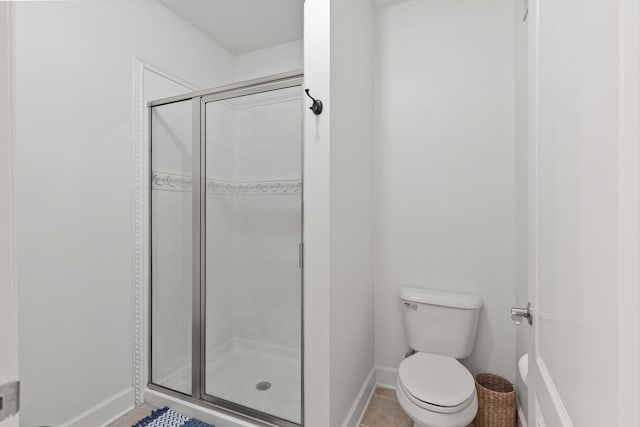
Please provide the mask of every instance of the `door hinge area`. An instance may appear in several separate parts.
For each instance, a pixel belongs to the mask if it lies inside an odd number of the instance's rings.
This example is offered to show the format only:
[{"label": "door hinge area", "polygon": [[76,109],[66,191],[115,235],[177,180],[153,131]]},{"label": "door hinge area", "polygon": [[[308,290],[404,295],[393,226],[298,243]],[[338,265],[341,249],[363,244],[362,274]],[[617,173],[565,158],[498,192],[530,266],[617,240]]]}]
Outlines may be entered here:
[{"label": "door hinge area", "polygon": [[14,381],[6,384],[0,385],[0,422],[18,413],[19,411],[19,403],[20,397],[19,393],[20,385],[18,381]]},{"label": "door hinge area", "polygon": [[515,325],[520,325],[525,318],[530,326],[533,322],[532,304],[528,302],[527,307],[523,308],[511,307],[511,318]]},{"label": "door hinge area", "polygon": [[299,243],[299,268],[302,269],[304,268],[304,243]]}]

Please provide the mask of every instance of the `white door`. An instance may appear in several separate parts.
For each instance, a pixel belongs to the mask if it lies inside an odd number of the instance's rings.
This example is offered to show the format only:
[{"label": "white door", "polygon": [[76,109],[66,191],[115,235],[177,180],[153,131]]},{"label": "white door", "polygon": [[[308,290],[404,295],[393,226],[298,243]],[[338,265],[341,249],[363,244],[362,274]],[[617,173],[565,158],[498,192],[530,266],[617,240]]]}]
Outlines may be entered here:
[{"label": "white door", "polygon": [[0,427],[11,427],[18,426],[17,416],[10,416],[6,419],[3,414],[9,411],[14,395],[11,391],[12,387],[2,387],[8,383],[12,383],[17,380],[17,311],[16,290],[13,269],[12,218],[12,137],[11,92],[10,53],[11,27],[9,19],[10,7],[6,2],[0,2],[0,400]]},{"label": "white door", "polygon": [[639,326],[638,317],[638,195],[640,190],[638,171],[638,47],[638,0],[529,0],[529,217],[530,273],[529,292],[533,308],[533,327],[529,349],[529,426],[568,427],[639,426],[638,359]]}]

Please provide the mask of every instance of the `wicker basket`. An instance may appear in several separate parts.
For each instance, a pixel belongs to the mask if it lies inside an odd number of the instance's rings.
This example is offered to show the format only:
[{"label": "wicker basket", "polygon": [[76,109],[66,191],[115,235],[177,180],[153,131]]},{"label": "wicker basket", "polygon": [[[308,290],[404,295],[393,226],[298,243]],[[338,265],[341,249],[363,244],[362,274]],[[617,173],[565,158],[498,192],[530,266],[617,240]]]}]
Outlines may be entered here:
[{"label": "wicker basket", "polygon": [[474,427],[514,427],[516,423],[516,394],[513,385],[508,381],[500,376],[488,373],[480,373],[475,376],[475,381],[478,397],[478,411],[474,423]]}]

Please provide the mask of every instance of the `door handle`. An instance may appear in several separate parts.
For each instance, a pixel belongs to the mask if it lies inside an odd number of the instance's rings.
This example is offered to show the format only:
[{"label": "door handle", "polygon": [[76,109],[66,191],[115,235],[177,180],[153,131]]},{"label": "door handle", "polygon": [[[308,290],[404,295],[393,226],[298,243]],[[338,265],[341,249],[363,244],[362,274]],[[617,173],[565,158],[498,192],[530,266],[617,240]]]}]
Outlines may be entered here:
[{"label": "door handle", "polygon": [[525,317],[529,325],[531,325],[533,320],[532,313],[532,306],[529,302],[525,308],[521,308],[511,307],[511,318],[515,325],[520,325]]}]

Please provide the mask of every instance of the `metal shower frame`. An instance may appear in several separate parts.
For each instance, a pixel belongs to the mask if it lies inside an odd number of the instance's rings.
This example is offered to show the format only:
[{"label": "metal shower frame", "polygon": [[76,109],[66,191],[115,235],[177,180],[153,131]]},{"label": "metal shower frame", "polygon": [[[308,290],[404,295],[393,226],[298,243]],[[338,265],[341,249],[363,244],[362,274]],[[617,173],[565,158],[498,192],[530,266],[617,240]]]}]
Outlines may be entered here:
[{"label": "metal shower frame", "polygon": [[[301,97],[304,74],[300,71],[294,71],[219,87],[156,100],[148,103],[149,173],[149,184],[153,172],[151,166],[152,136],[152,113],[154,107],[191,100],[192,111],[192,245],[192,391],[189,395],[152,382],[152,294],[153,290],[152,261],[152,186],[149,185],[149,252],[148,341],[148,388],[194,403],[269,426],[296,427],[304,425],[304,304],[301,298],[301,386],[301,423],[298,424],[230,401],[206,394],[206,350],[204,345],[206,337],[206,240],[203,236],[206,229],[206,202],[205,198],[206,180],[206,145],[204,124],[207,103],[265,92],[294,87],[300,87]],[[301,251],[300,255],[302,260],[304,205],[301,201]],[[302,121],[301,150],[304,158],[304,117],[302,107],[300,112]],[[302,201],[304,198],[304,172],[302,172]],[[302,273],[300,293],[303,297],[304,283]],[[302,169],[304,163],[302,157],[301,161]],[[303,271],[303,266],[301,261],[301,274]]]}]

